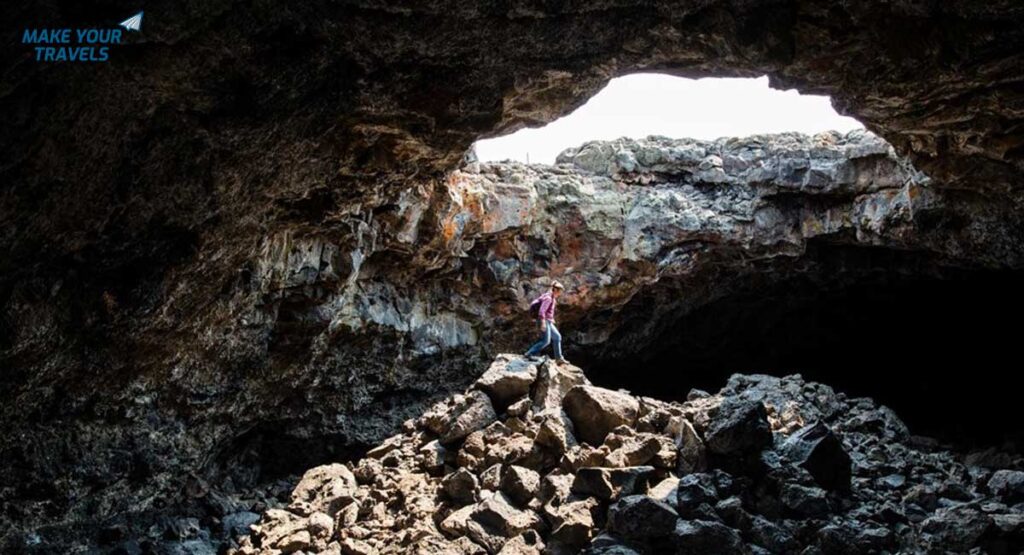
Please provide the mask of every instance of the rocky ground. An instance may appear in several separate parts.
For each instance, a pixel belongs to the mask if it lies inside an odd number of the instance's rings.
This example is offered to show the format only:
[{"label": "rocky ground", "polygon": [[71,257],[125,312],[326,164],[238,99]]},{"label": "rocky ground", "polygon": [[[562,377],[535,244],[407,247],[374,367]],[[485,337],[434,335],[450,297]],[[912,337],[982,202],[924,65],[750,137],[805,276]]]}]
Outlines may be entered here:
[{"label": "rocky ground", "polygon": [[625,555],[633,553],[1018,553],[1024,546],[1024,460],[991,450],[960,457],[931,440],[911,435],[896,414],[866,398],[852,398],[797,376],[734,375],[717,395],[694,389],[684,403],[670,403],[594,386],[578,367],[502,354],[466,392],[444,399],[355,462],[315,467],[304,474],[285,507],[267,511],[231,553],[238,555],[294,553],[374,554],[378,553],[473,554],[587,553]]}]

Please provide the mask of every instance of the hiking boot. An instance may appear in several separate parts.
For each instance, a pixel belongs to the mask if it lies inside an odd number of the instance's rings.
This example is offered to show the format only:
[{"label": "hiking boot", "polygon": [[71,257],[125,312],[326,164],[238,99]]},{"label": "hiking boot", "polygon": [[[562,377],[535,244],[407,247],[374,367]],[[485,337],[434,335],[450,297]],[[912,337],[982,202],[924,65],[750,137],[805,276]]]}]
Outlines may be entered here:
[{"label": "hiking boot", "polygon": [[564,358],[557,358],[556,361],[559,364],[570,364],[568,360]]}]

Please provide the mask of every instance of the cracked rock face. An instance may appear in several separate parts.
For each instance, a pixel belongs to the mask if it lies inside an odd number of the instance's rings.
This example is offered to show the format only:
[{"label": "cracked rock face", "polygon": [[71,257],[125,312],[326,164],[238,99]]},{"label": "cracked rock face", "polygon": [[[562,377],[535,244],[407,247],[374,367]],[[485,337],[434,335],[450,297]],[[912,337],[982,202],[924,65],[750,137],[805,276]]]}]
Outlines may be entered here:
[{"label": "cracked rock face", "polygon": [[[611,361],[643,351],[683,314],[745,286],[784,281],[800,274],[841,283],[878,269],[848,261],[839,270],[821,263],[811,242],[918,253],[917,272],[940,272],[947,268],[1020,266],[1019,217],[1012,202],[984,196],[961,197],[919,173],[874,134],[858,132],[812,136],[788,134],[709,142],[660,139],[590,143],[564,153],[555,166],[471,163],[431,185],[401,191],[382,210],[350,214],[343,232],[293,229],[270,234],[248,249],[200,257],[191,271],[233,268],[234,276],[220,287],[219,299],[194,320],[184,320],[168,307],[199,294],[178,286],[165,292],[170,304],[149,314],[167,330],[145,355],[171,357],[88,388],[66,382],[77,374],[49,365],[9,393],[5,425],[21,432],[5,435],[8,458],[25,462],[4,470],[11,479],[49,492],[13,514],[10,544],[24,545],[25,532],[54,512],[92,518],[89,505],[99,498],[114,521],[136,514],[130,522],[159,522],[136,531],[129,522],[113,536],[143,534],[158,542],[166,536],[192,538],[197,533],[178,533],[180,519],[209,514],[218,520],[274,504],[267,484],[381,439],[425,407],[426,401],[476,377],[475,369],[491,350],[524,348],[536,332],[524,309],[553,277],[568,286],[558,313],[569,347]],[[480,429],[524,387],[499,369],[485,378],[497,405],[480,393],[466,399],[458,420],[439,433],[434,457]],[[19,321],[59,327],[55,313],[32,312],[29,297],[10,308]],[[570,446],[576,439],[556,417],[543,426],[542,441]],[[134,318],[111,294],[103,316],[107,331]],[[172,499],[161,506],[129,504],[136,479],[149,493]],[[16,335],[10,360],[28,356],[32,343],[56,336]],[[565,378],[533,404],[551,407],[551,395],[563,395],[581,381]],[[39,467],[41,452],[66,449],[68,457]],[[80,543],[77,532],[62,527],[50,541]],[[54,299],[72,294],[61,282],[51,290]],[[16,489],[5,493],[12,504],[27,493]],[[704,465],[699,454],[688,453],[691,466]],[[609,421],[604,434],[626,421]],[[82,420],[82,410],[101,419]]]},{"label": "cracked rock face", "polygon": [[[734,375],[717,395],[699,395],[684,403],[669,403],[587,385],[575,386],[562,398],[562,408],[537,409],[530,396],[561,373],[580,373],[580,369],[551,362],[535,363],[503,354],[495,366],[515,367],[531,387],[520,393],[526,412],[493,414],[460,443],[450,443],[440,466],[423,449],[438,439],[433,422],[438,418],[459,422],[462,398],[493,390],[490,380],[477,382],[465,393],[441,401],[420,419],[407,421],[400,433],[349,466],[359,481],[331,489],[333,511],[312,513],[305,499],[339,465],[309,470],[297,486],[288,509],[269,512],[232,553],[239,555],[262,553],[576,553],[831,553],[972,551],[1010,553],[1024,545],[1024,508],[1020,458],[1005,460],[1014,467],[997,469],[965,462],[921,439],[911,440],[898,417],[866,398],[852,398],[796,376]],[[541,441],[541,428],[554,412],[573,424],[571,433],[582,441],[559,446]],[[586,414],[575,411],[580,393],[596,399],[629,399],[639,413],[607,433],[604,421],[619,419],[624,402],[594,404]],[[681,462],[685,451],[704,448],[711,463],[696,473]],[[697,432],[693,437],[678,434],[680,421]],[[492,403],[505,403],[504,396],[491,394]],[[722,434],[729,434],[728,449],[723,449]]]}]

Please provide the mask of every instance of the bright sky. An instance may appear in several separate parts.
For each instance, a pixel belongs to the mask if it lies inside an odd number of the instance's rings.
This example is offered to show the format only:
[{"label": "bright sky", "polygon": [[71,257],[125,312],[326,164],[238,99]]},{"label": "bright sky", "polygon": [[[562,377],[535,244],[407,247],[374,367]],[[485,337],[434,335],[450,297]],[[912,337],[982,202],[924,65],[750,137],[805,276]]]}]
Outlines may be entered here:
[{"label": "bright sky", "polygon": [[847,131],[864,127],[858,121],[835,113],[827,96],[800,95],[794,90],[781,91],[769,88],[767,76],[755,79],[721,78],[689,79],[657,74],[634,74],[611,80],[607,86],[576,111],[541,128],[521,130],[508,136],[478,141],[475,146],[480,161],[516,160],[535,163],[554,163],[556,155],[565,149],[592,140],[611,140],[623,137],[642,138],[651,135],[712,140],[720,137],[795,131],[811,134],[826,130]]}]

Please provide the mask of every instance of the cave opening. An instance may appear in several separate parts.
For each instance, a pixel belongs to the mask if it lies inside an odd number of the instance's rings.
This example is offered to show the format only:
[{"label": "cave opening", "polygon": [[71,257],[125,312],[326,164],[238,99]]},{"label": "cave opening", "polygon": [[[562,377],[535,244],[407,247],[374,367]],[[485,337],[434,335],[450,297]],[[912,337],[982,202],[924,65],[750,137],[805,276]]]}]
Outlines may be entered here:
[{"label": "cave opening", "polygon": [[767,76],[754,78],[714,77],[695,79],[660,73],[632,73],[612,79],[584,104],[572,112],[541,127],[523,129],[498,137],[478,140],[474,145],[477,158],[482,161],[512,160],[527,163],[554,164],[560,152],[590,141],[659,136],[705,140],[787,132],[811,134],[827,131],[845,132],[864,128],[858,120],[836,113],[829,97],[771,88]]}]

